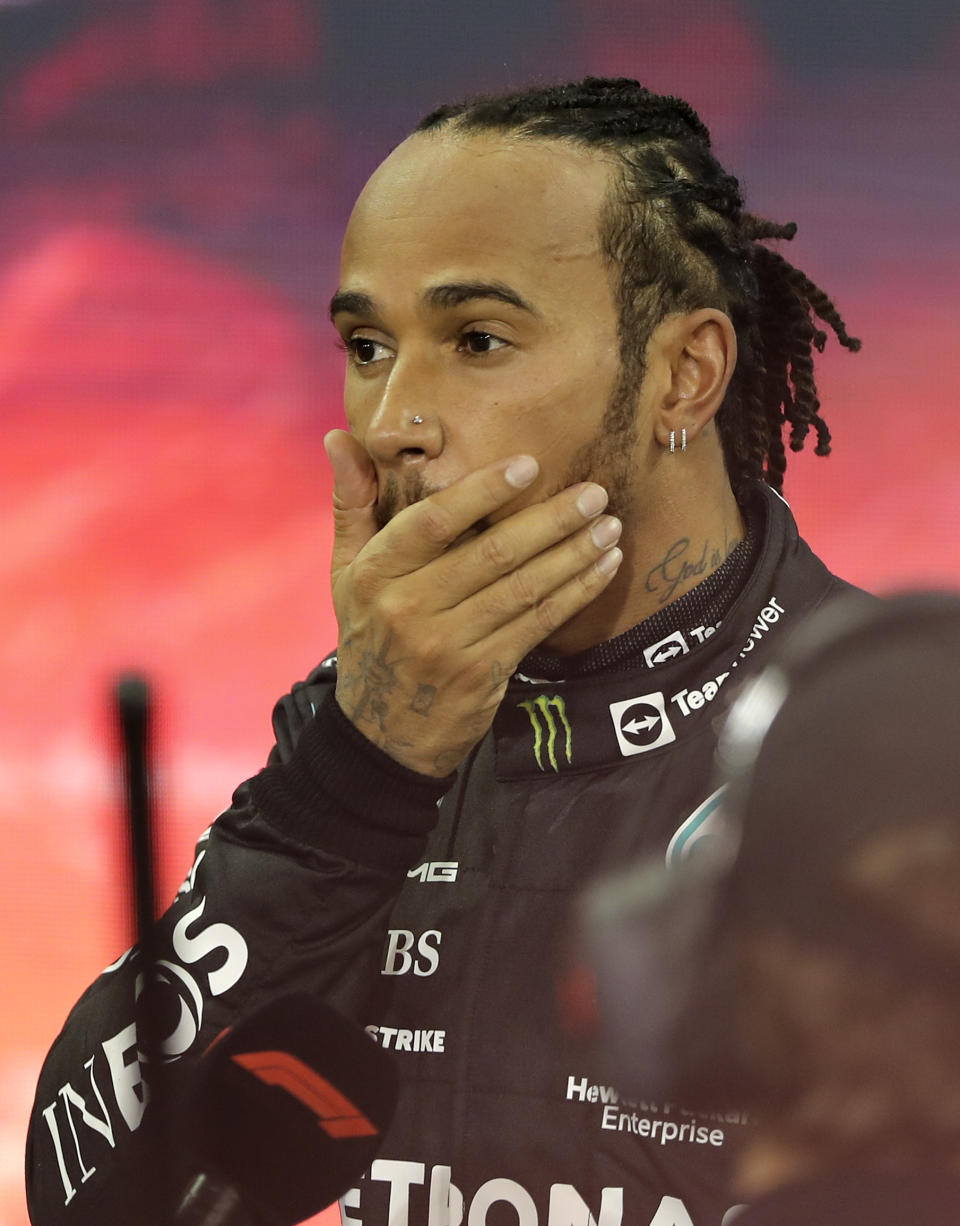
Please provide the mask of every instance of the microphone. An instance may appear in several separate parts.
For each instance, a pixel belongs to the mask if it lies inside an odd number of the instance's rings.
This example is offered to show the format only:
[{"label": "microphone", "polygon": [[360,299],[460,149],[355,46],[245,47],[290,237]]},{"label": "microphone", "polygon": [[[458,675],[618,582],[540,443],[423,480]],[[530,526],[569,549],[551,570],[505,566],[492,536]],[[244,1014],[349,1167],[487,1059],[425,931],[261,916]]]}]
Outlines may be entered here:
[{"label": "microphone", "polygon": [[392,1059],[367,1033],[311,994],[295,993],[277,997],[250,1013],[215,1039],[198,1065],[194,1087],[184,1112],[191,1121],[191,1146],[199,1173],[191,1182],[175,1218],[177,1226],[292,1226],[324,1209],[344,1193],[371,1164],[396,1107],[398,1080]]}]

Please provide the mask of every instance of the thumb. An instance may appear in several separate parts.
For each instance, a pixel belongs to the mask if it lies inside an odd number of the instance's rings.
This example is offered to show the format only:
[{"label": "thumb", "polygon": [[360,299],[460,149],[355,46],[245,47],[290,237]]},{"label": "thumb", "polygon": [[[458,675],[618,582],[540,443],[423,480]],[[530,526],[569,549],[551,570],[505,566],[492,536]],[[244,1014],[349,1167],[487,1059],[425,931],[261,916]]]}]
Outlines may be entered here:
[{"label": "thumb", "polygon": [[343,429],[329,431],[323,440],[333,471],[334,481],[333,500],[335,529],[331,568],[334,576],[351,562],[377,531],[374,508],[378,492],[378,486],[374,466],[367,452],[356,438]]}]

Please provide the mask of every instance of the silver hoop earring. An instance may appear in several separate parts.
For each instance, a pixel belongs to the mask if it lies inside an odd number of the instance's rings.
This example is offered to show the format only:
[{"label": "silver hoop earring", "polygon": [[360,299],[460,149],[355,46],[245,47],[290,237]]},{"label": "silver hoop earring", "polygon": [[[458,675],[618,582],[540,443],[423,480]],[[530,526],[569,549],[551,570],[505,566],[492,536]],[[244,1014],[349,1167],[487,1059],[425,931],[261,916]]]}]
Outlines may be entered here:
[{"label": "silver hoop earring", "polygon": [[669,452],[671,455],[675,453],[676,447],[676,432],[672,429],[669,434]]},{"label": "silver hoop earring", "polygon": [[685,452],[687,449],[687,433],[686,428],[682,428],[681,433],[681,452]]}]

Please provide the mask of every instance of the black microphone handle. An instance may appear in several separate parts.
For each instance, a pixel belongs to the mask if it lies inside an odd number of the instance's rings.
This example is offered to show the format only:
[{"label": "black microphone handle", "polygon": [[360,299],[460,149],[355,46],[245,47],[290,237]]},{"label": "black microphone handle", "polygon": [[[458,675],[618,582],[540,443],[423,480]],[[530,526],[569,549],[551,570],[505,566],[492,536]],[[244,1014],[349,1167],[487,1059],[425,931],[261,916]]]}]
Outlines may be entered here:
[{"label": "black microphone handle", "polygon": [[133,881],[133,905],[138,944],[146,963],[145,972],[152,975],[154,946],[153,933],[155,901],[155,889],[151,803],[151,774],[150,751],[151,725],[151,697],[146,679],[132,673],[120,678],[116,686],[116,706],[122,738],[128,824]]},{"label": "black microphone handle", "polygon": [[155,1130],[152,1157],[143,1172],[149,1199],[155,1206],[162,1222],[168,1221],[174,1209],[174,1193],[168,1186],[173,1137],[162,1058],[162,1030],[156,1007],[157,944],[154,930],[156,898],[152,801],[152,705],[150,687],[141,675],[127,674],[117,679],[114,692],[115,713],[120,734],[131,876],[132,905],[141,970],[141,986],[135,1005],[135,1019],[141,1070]]},{"label": "black microphone handle", "polygon": [[140,1050],[146,1060],[148,1076],[152,1079],[160,1063],[158,1022],[153,1010],[157,954],[154,932],[155,910],[155,878],[153,848],[151,765],[151,698],[147,681],[138,675],[131,674],[119,678],[115,691],[116,710],[121,739],[132,884],[132,905],[143,978],[138,1005],[138,1039]]}]

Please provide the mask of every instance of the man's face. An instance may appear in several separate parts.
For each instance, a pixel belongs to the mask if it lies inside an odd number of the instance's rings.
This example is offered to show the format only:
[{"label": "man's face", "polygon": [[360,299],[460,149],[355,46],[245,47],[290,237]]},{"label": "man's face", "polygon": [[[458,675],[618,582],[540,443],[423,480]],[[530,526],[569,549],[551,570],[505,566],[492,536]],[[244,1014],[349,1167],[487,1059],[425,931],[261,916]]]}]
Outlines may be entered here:
[{"label": "man's face", "polygon": [[598,221],[608,184],[609,165],[598,156],[557,142],[427,132],[407,139],[376,171],[357,202],[344,239],[340,290],[333,302],[334,321],[349,349],[344,401],[348,423],[374,460],[380,487],[378,513],[382,523],[406,505],[488,463],[525,451],[540,461],[542,475],[521,501],[534,502],[578,480],[593,479],[607,486],[614,513],[629,513],[637,469],[635,389],[622,387],[613,276],[599,246]]}]

